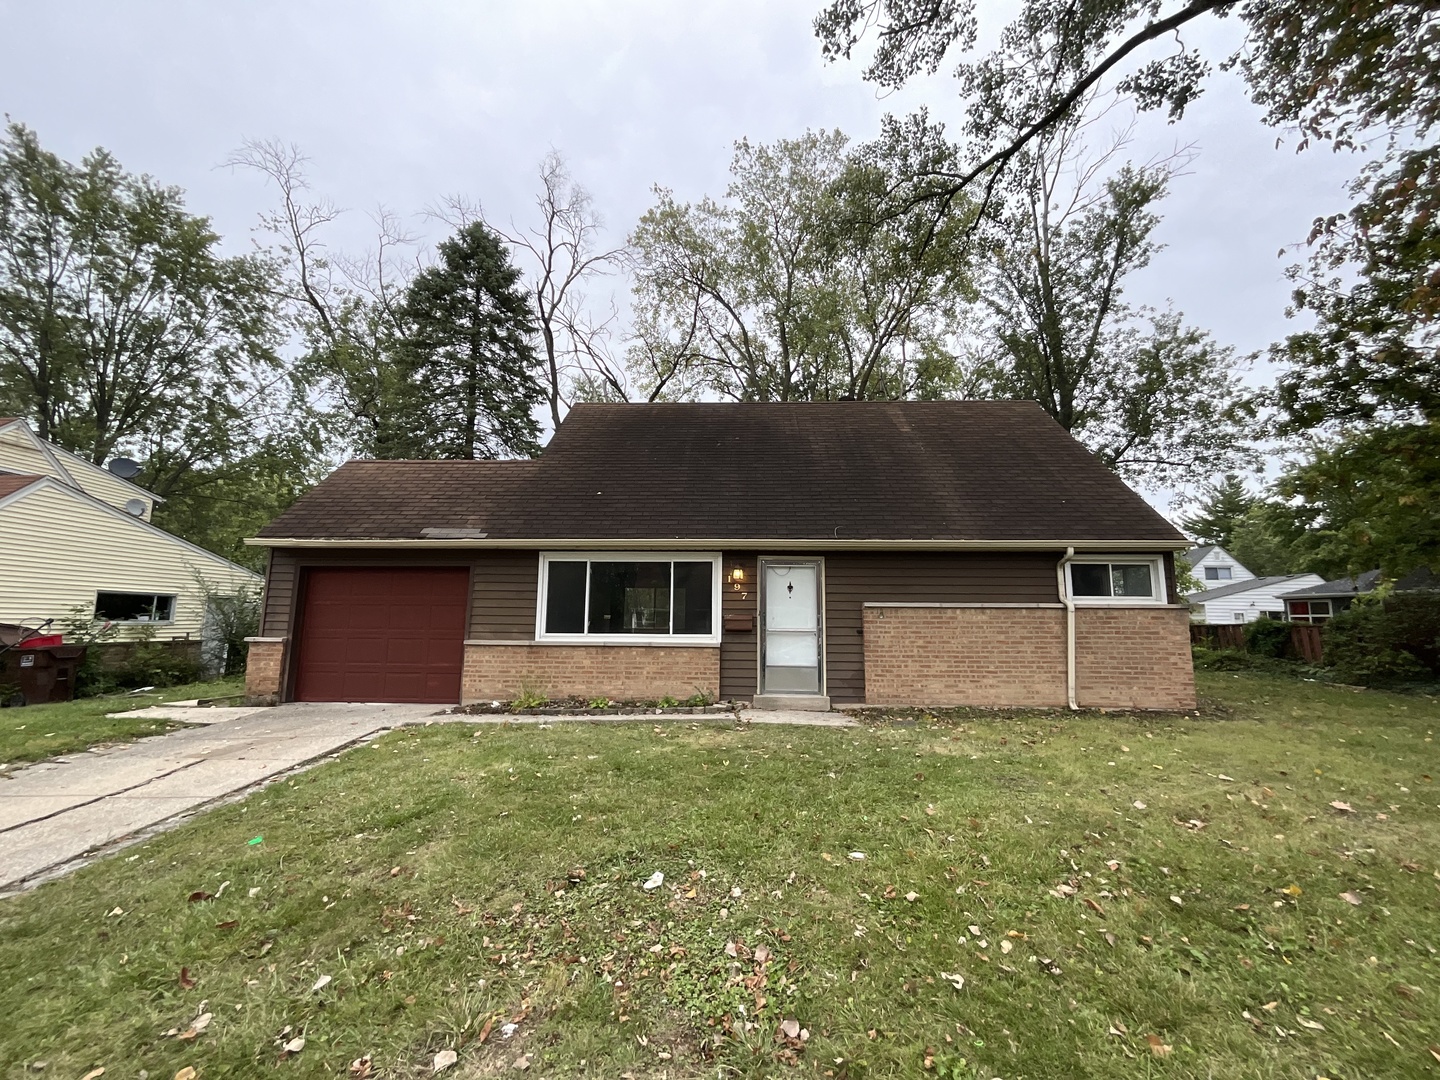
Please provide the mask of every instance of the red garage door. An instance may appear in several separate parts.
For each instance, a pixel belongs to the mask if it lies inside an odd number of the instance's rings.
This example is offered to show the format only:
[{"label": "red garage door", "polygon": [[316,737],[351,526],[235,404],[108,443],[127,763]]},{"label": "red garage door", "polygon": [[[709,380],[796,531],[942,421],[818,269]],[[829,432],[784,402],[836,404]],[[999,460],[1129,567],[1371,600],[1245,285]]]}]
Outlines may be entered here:
[{"label": "red garage door", "polygon": [[306,571],[296,654],[295,699],[303,701],[338,701],[459,703],[469,572],[466,567],[451,568],[313,568]]}]

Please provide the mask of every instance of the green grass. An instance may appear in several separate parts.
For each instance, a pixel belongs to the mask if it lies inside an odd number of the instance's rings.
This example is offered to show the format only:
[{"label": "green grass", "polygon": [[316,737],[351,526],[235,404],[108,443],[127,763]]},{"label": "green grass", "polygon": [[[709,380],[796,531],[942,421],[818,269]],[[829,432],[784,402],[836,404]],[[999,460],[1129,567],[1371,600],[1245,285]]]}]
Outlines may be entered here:
[{"label": "green grass", "polygon": [[107,718],[106,712],[128,711],[163,702],[241,693],[241,681],[232,679],[172,687],[140,694],[122,693],[53,704],[0,709],[0,766],[38,761],[78,751],[100,744],[125,742],[175,729],[183,725],[164,720]]},{"label": "green grass", "polygon": [[[0,1076],[19,1078],[38,1059],[49,1076],[171,1076],[192,1065],[200,1077],[347,1076],[351,1060],[371,1055],[376,1077],[427,1076],[437,1050],[460,1052],[451,1076],[508,1075],[523,1053],[538,1076],[733,1077],[806,1076],[1354,1078],[1440,1075],[1440,897],[1438,702],[1253,675],[1211,673],[1201,686],[1219,704],[1199,717],[962,717],[850,730],[667,724],[494,728],[445,725],[403,730],[0,907]],[[192,1039],[170,1035],[206,1012],[214,1018]],[[776,1036],[790,1017],[809,1031],[805,1043]],[[275,1067],[297,1033],[305,1047]],[[651,893],[640,887],[657,870],[666,883]]]}]

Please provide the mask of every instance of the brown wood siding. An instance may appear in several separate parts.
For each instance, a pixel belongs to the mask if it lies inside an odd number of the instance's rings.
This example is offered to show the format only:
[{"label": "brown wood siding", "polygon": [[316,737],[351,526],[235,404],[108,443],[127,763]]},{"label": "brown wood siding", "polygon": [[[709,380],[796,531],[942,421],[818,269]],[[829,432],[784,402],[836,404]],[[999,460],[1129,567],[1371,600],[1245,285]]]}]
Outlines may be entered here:
[{"label": "brown wood siding", "polygon": [[864,602],[958,603],[1059,603],[1055,566],[1064,552],[1046,553],[832,553],[825,556],[826,691],[834,703],[863,702],[865,693],[862,624]]},{"label": "brown wood siding", "polygon": [[293,552],[286,550],[271,549],[264,592],[260,636],[280,637],[289,635],[298,573],[298,563]]},{"label": "brown wood siding", "polygon": [[539,551],[494,551],[474,554],[473,593],[469,637],[478,640],[534,640],[536,633],[536,609],[539,572]]},{"label": "brown wood siding", "polygon": [[[751,615],[755,626],[750,632],[723,630],[720,653],[720,697],[725,700],[749,700],[755,695],[757,686],[758,626],[758,597],[757,556],[749,553],[727,553],[722,560],[723,571],[721,615]],[[730,576],[737,567],[745,574],[741,589],[736,590]]]}]

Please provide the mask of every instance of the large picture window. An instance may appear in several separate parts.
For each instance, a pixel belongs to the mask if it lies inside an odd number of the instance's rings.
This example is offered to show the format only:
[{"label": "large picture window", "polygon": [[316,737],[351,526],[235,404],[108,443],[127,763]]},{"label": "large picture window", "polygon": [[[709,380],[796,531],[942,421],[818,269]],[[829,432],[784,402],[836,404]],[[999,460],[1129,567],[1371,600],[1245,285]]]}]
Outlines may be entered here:
[{"label": "large picture window", "polygon": [[1102,558],[1091,561],[1076,561],[1066,564],[1071,598],[1078,604],[1129,604],[1164,603],[1164,583],[1159,560],[1147,559]]},{"label": "large picture window", "polygon": [[718,620],[720,564],[719,555],[610,554],[576,555],[558,553],[542,555],[537,638],[588,639],[679,644],[718,642]]}]

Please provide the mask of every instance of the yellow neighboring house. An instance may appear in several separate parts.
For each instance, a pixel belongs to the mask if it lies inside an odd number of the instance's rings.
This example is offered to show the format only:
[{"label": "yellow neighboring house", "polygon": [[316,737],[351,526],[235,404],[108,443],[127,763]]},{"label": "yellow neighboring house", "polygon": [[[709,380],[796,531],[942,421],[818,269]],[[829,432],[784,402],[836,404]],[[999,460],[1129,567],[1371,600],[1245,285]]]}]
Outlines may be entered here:
[{"label": "yellow neighboring house", "polygon": [[38,437],[23,419],[0,418],[0,622],[35,627],[41,620],[54,619],[54,633],[78,610],[118,626],[117,640],[135,637],[140,628],[153,627],[156,640],[206,638],[205,582],[213,593],[233,594],[244,588],[258,589],[263,579],[245,568],[163,530],[150,522],[157,496]]}]

